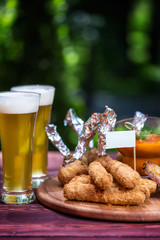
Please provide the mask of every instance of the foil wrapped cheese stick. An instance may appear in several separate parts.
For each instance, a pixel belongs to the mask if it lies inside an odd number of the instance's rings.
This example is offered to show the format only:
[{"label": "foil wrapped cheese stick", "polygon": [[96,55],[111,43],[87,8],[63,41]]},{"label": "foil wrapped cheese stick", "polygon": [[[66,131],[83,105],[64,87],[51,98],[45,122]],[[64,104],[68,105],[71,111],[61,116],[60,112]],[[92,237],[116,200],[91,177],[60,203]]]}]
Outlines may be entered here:
[{"label": "foil wrapped cheese stick", "polygon": [[[84,124],[85,124],[83,120],[77,116],[77,115],[74,109],[70,108],[67,113],[64,121],[64,125],[67,126],[67,125],[71,126],[75,133],[76,132],[78,136],[79,137],[80,137],[82,133],[84,128]],[[88,146],[91,150],[94,146],[94,143],[92,139],[89,143],[89,146]]]},{"label": "foil wrapped cheese stick", "polygon": [[64,125],[66,126],[68,125],[72,127],[75,133],[76,132],[79,136],[82,133],[84,125],[84,121],[80,118],[77,115],[74,109],[70,108],[67,113],[64,121]]},{"label": "foil wrapped cheese stick", "polygon": [[63,156],[64,157],[63,162],[59,169],[58,174],[58,178],[61,184],[63,185],[67,183],[74,177],[81,174],[87,174],[88,172],[87,167],[86,165],[82,163],[82,161],[77,159],[77,160],[74,159],[72,153],[71,155],[70,151],[64,143],[57,131],[57,127],[53,124],[49,124],[46,128],[46,133],[48,137],[52,143],[59,151]]},{"label": "foil wrapped cheese stick", "polygon": [[61,137],[57,131],[57,126],[56,126],[53,124],[48,124],[45,129],[46,133],[48,138],[52,143],[59,151],[65,158],[66,164],[67,162],[67,160],[70,159],[70,155],[71,155],[70,151],[64,143]]},{"label": "foil wrapped cheese stick", "polygon": [[140,132],[144,126],[145,123],[147,119],[147,116],[139,111],[136,111],[134,117],[133,122],[132,122],[138,132]]},{"label": "foil wrapped cheese stick", "polygon": [[106,154],[106,147],[105,149],[106,143],[106,133],[113,130],[115,126],[116,122],[116,118],[117,116],[113,109],[112,109],[107,106],[106,107],[105,111],[102,116],[101,124],[99,124],[98,129],[98,155],[101,156],[105,156]]}]

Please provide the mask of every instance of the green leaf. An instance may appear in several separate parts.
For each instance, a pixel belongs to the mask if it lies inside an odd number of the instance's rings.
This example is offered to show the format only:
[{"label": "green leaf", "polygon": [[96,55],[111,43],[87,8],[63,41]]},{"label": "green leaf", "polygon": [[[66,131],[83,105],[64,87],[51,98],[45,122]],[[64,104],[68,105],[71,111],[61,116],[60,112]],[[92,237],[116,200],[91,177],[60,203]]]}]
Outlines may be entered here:
[{"label": "green leaf", "polygon": [[137,139],[146,140],[148,136],[151,132],[151,130],[142,130],[139,135],[136,133],[136,139],[139,140]]}]

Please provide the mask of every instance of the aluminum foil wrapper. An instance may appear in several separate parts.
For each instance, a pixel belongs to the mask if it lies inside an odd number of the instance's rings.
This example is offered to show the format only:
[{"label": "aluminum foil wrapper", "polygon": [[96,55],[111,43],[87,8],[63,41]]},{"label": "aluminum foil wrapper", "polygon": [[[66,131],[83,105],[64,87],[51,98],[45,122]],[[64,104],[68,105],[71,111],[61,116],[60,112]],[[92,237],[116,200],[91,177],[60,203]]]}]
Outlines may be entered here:
[{"label": "aluminum foil wrapper", "polygon": [[75,132],[79,135],[82,133],[84,125],[84,121],[77,116],[75,110],[71,108],[70,108],[67,113],[64,121],[64,125],[66,126],[68,125],[72,127]]},{"label": "aluminum foil wrapper", "polygon": [[[64,125],[66,126],[68,125],[72,127],[73,129],[78,135],[79,136],[81,135],[84,128],[84,122],[81,118],[80,119],[77,115],[74,109],[70,108],[67,113],[64,121]],[[93,148],[94,146],[92,139],[89,144],[89,148]]]},{"label": "aluminum foil wrapper", "polygon": [[103,117],[101,123],[98,128],[98,155],[101,156],[105,156],[106,154],[106,149],[105,147],[107,139],[106,138],[106,133],[113,130],[115,126],[116,122],[116,117],[117,117],[116,113],[112,109],[107,106],[106,105],[106,109],[104,113],[103,112]]},{"label": "aluminum foil wrapper", "polygon": [[64,143],[61,138],[57,131],[57,126],[56,126],[53,124],[48,124],[45,129],[46,133],[48,137],[52,143],[59,151],[64,157],[66,160],[66,162],[68,158],[69,159],[71,155],[70,151]]},{"label": "aluminum foil wrapper", "polygon": [[102,119],[102,115],[99,113],[94,113],[85,123],[83,129],[83,130],[80,136],[79,137],[77,146],[73,155],[74,158],[77,159],[81,159],[86,150],[89,145],[89,143],[94,137],[97,131],[99,125]]},{"label": "aluminum foil wrapper", "polygon": [[144,114],[138,111],[136,111],[134,117],[134,119],[132,123],[135,127],[138,132],[140,132],[144,126],[145,123],[147,119],[147,116]]}]

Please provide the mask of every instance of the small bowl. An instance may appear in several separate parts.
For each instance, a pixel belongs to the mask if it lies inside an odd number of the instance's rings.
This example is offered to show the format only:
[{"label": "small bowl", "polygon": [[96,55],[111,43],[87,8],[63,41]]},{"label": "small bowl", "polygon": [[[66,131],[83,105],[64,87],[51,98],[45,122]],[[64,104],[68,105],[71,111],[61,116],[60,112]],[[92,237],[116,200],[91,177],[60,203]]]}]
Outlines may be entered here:
[{"label": "small bowl", "polygon": [[[160,118],[158,117],[147,117],[147,119],[141,132],[141,135],[136,137],[136,169],[140,174],[141,176],[145,176],[145,174],[142,169],[143,164],[148,161],[150,161],[158,165],[160,165]],[[127,164],[133,168],[134,168],[133,148],[118,148],[118,152],[122,153],[117,155],[118,160],[122,161],[123,163]],[[124,130],[122,131],[128,130],[125,126],[125,122],[129,122],[131,123],[133,122],[133,118],[128,118],[130,119],[124,119],[120,121],[117,122],[115,128],[116,131]]]}]

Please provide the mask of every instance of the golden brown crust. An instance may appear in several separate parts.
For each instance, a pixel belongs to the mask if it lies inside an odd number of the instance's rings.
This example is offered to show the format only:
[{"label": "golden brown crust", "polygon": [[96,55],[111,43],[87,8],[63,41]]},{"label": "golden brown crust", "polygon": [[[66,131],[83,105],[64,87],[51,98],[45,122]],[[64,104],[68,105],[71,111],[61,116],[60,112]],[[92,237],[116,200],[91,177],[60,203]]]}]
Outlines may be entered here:
[{"label": "golden brown crust", "polygon": [[67,184],[64,187],[64,196],[66,199],[73,200],[83,201],[96,202],[108,204],[119,205],[137,205],[141,204],[145,201],[146,197],[144,192],[138,189],[124,189],[123,187],[119,187],[119,185],[115,183],[114,182],[113,186],[105,190],[102,190],[92,183],[89,176],[85,177],[84,176],[85,180],[83,180],[83,176],[78,176],[73,179]]},{"label": "golden brown crust", "polygon": [[88,170],[88,172],[96,186],[100,187],[99,188],[104,190],[105,189],[111,187],[112,181],[113,183],[113,178],[111,174],[109,174],[101,164],[101,163],[95,161],[91,163],[90,164]]},{"label": "golden brown crust", "polygon": [[104,202],[107,203],[114,205],[139,205],[145,202],[146,197],[143,191],[136,189],[131,189],[119,188],[121,189],[115,188],[110,188],[109,190],[105,190],[104,193]]},{"label": "golden brown crust", "polygon": [[[116,205],[139,205],[143,203],[147,199],[150,197],[150,194],[156,191],[156,183],[151,180],[141,178],[138,173],[138,177],[134,187],[131,189],[125,187],[122,185],[127,185],[124,181],[132,180],[132,186],[134,181],[133,180],[135,176],[135,170],[131,171],[127,164],[119,164],[119,162],[108,157],[97,158],[99,161],[92,162],[89,166],[88,173],[89,171],[89,175],[83,175],[75,176],[69,183],[64,185],[64,197],[69,200],[74,200],[100,203]],[[123,183],[117,174],[124,178]],[[111,174],[107,173],[106,168],[109,169]],[[131,172],[131,178],[128,177]],[[113,173],[112,180],[110,177]],[[103,163],[106,169],[102,165]],[[133,178],[132,173],[134,176]]]},{"label": "golden brown crust", "polygon": [[79,181],[80,183],[87,184],[94,184],[90,176],[89,175],[81,174],[83,175],[76,176],[69,182],[72,183]]},{"label": "golden brown crust", "polygon": [[65,198],[71,200],[87,201],[92,202],[100,202],[102,197],[102,194],[99,188],[95,185],[94,184],[90,176],[88,175],[81,175],[73,178],[69,183],[64,185],[64,190],[63,188],[64,196]]},{"label": "golden brown crust", "polygon": [[98,156],[98,150],[95,148],[91,148],[88,153],[87,157],[88,161],[88,166],[91,162],[95,161],[95,160]]},{"label": "golden brown crust", "polygon": [[84,174],[88,174],[88,170],[86,165],[84,164],[79,160],[74,160],[76,161],[71,162],[68,164],[64,166],[60,166],[58,173],[58,178],[61,184],[63,185],[67,183],[73,178],[77,175]]},{"label": "golden brown crust", "polygon": [[149,178],[150,178],[158,184],[158,187],[160,187],[160,166],[157,166],[159,165],[153,163],[150,161],[149,161],[143,164],[143,172],[144,170],[145,174],[149,176]]},{"label": "golden brown crust", "polygon": [[119,152],[118,152],[116,157],[116,161],[117,160],[121,162],[122,160],[122,154]]},{"label": "golden brown crust", "polygon": [[116,160],[113,160],[111,157],[107,156],[103,156],[105,157],[100,157],[95,160],[99,162],[105,167],[105,168],[113,177],[118,182],[124,187],[126,188],[133,189],[137,184],[140,178],[140,177],[139,173],[134,170],[129,166],[126,164],[124,164]]},{"label": "golden brown crust", "polygon": [[140,184],[143,188],[145,186],[149,189],[150,193],[151,194],[155,192],[157,188],[157,186],[156,182],[152,181],[151,179],[145,178],[141,178],[138,183],[139,186]]},{"label": "golden brown crust", "polygon": [[88,166],[88,159],[87,154],[84,154],[82,157],[82,163]]}]

